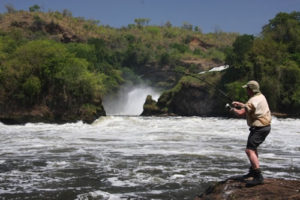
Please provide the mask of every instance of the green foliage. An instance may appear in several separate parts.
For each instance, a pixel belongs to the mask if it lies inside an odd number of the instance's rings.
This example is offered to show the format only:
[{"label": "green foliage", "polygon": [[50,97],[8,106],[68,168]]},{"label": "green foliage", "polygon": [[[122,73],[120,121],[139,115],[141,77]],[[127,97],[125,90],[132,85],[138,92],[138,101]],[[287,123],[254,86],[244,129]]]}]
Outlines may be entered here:
[{"label": "green foliage", "polygon": [[31,27],[32,30],[35,31],[41,30],[44,25],[45,25],[45,21],[42,19],[41,19],[39,15],[35,15],[34,17],[34,21]]},{"label": "green foliage", "polygon": [[36,4],[34,5],[30,7],[29,6],[29,11],[32,12],[36,12],[40,11],[40,6]]},{"label": "green foliage", "polygon": [[91,73],[87,70],[88,64],[89,63],[85,60],[77,58],[70,58],[66,64],[64,66],[55,76],[55,78],[60,84],[61,85],[65,86],[66,90],[65,90],[67,94],[73,98],[77,99],[77,101],[81,102],[85,102],[91,99],[95,98],[97,92],[101,92],[100,91],[97,85],[98,81],[96,74]]},{"label": "green foliage", "polygon": [[122,70],[122,78],[128,82],[130,82],[134,84],[137,84],[142,82],[142,79],[136,74],[135,74],[133,70],[127,67],[124,67],[120,70]]},{"label": "green foliage", "polygon": [[211,48],[206,54],[205,57],[208,58],[213,59],[219,62],[223,62],[226,58],[226,57],[225,53],[221,50],[215,48]]},{"label": "green foliage", "polygon": [[294,62],[290,62],[285,65],[286,66],[281,66],[280,81],[282,89],[280,94],[282,99],[281,106],[285,109],[291,112],[295,111],[294,109],[299,107],[299,99],[297,99],[298,95],[299,95],[300,81],[300,69],[298,65]]},{"label": "green foliage", "polygon": [[193,25],[187,22],[184,22],[182,26],[182,28],[188,30],[192,31],[193,29]]},{"label": "green foliage", "polygon": [[244,61],[250,52],[251,48],[252,49],[254,37],[251,35],[244,35],[237,37],[237,38],[233,44],[233,48],[231,52],[230,53],[229,51],[226,59],[226,63],[235,68],[238,69],[236,73],[241,73],[244,66],[243,65],[245,64]]},{"label": "green foliage", "polygon": [[67,9],[64,9],[62,15],[65,17],[72,17],[72,12]]},{"label": "green foliage", "polygon": [[95,47],[96,46],[88,44],[80,43],[71,43],[67,44],[68,51],[74,54],[75,54],[76,57],[86,59],[89,63],[91,66],[88,68],[93,69],[96,68],[91,64],[97,63],[97,59]]},{"label": "green foliage", "polygon": [[[0,69],[4,79],[0,84],[4,87],[7,95],[11,102],[16,102],[20,101],[31,105],[41,103],[43,99],[51,97],[52,101],[49,105],[55,106],[56,102],[60,102],[62,97],[68,106],[69,105],[94,101],[110,89],[115,88],[119,85],[122,79],[119,72],[113,71],[114,76],[101,76],[101,74],[89,71],[90,64],[88,60],[95,61],[95,57],[90,57],[87,52],[93,52],[93,46],[85,45],[64,45],[56,42],[45,40],[37,40],[25,44],[18,47],[11,58],[4,62]],[[82,55],[77,57],[77,54]],[[112,83],[113,80],[117,83]]]},{"label": "green foliage", "polygon": [[[241,35],[226,33],[218,29],[213,33],[203,34],[199,28],[186,22],[180,27],[173,27],[169,21],[163,26],[149,26],[150,18],[136,18],[134,24],[118,29],[107,26],[98,26],[99,22],[78,17],[74,19],[69,11],[42,13],[39,7],[34,5],[27,14],[28,22],[31,16],[32,24],[24,25],[17,17],[21,18],[21,12],[14,13],[19,15],[9,21],[7,17],[12,14],[2,15],[1,26],[3,21],[15,25],[10,31],[0,33],[0,103],[9,98],[16,102],[21,101],[30,104],[48,102],[53,105],[57,102],[63,102],[70,105],[80,102],[91,104],[92,99],[98,99],[102,96],[115,91],[125,82],[137,82],[141,81],[140,75],[156,69],[158,70],[165,69],[195,72],[200,69],[196,62],[206,60],[229,64],[230,68],[222,74],[221,86],[233,97],[239,100],[245,100],[246,96],[240,86],[249,80],[254,79],[258,80],[264,93],[267,97],[273,110],[293,112],[299,108],[299,76],[300,52],[299,12],[288,13],[280,13],[264,27],[261,36]],[[153,79],[156,85],[170,85],[167,74],[163,78]],[[63,40],[62,36],[67,37],[77,38],[76,42],[66,44],[59,42]],[[180,77],[172,76],[173,86]],[[196,83],[194,79],[187,76],[184,80]],[[210,74],[211,78],[215,81],[218,75]],[[196,61],[182,64],[183,60]]]},{"label": "green foliage", "polygon": [[253,36],[245,35],[238,37],[233,44],[233,48],[227,52],[226,61],[230,66],[223,77],[223,82],[226,86],[227,91],[233,94],[234,92],[238,94],[235,98],[244,99],[236,88],[241,82],[245,82],[248,80],[254,79],[260,82],[262,91],[266,96],[273,111],[296,114],[300,114],[299,98],[300,76],[299,58],[300,50],[299,46],[300,36],[300,12],[293,12],[291,13],[280,13],[266,25],[263,27],[262,36],[255,38]]},{"label": "green foliage", "polygon": [[30,98],[30,102],[32,105],[35,101],[34,97],[35,98],[39,97],[41,90],[41,82],[39,78],[35,76],[30,76],[23,84],[22,86],[25,94]]},{"label": "green foliage", "polygon": [[150,20],[149,18],[137,18],[133,21],[136,23],[137,27],[141,28],[142,27],[149,24]]},{"label": "green foliage", "polygon": [[167,65],[171,63],[171,57],[169,53],[165,52],[160,55],[160,59],[159,63],[162,65]]},{"label": "green foliage", "polygon": [[158,35],[160,32],[161,28],[152,26],[147,27],[146,29],[150,34],[154,35]]},{"label": "green foliage", "polygon": [[237,81],[235,82],[229,83],[225,85],[225,89],[226,89],[228,95],[233,99],[237,99],[243,102],[246,102],[247,100],[247,94],[245,89],[240,86],[245,84],[246,83]]},{"label": "green foliage", "polygon": [[188,51],[189,49],[187,45],[178,43],[174,43],[169,46],[174,49],[175,49],[180,53],[182,54]]}]

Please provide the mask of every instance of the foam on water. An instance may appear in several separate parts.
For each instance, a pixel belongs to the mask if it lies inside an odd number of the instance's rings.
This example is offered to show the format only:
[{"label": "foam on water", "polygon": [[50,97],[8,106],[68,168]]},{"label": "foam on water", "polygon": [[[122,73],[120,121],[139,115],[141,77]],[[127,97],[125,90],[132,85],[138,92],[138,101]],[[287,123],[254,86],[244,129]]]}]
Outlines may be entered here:
[{"label": "foam on water", "polygon": [[121,198],[121,196],[117,195],[115,195],[99,190],[95,191],[94,191],[82,194],[77,195],[77,198],[74,200],[86,200],[93,199],[110,200],[120,200]]},{"label": "foam on water", "polygon": [[[249,165],[244,150],[248,134],[245,120],[216,118],[186,117],[143,117],[109,116],[100,118],[91,125],[80,122],[60,125],[52,124],[32,124],[8,126],[0,123],[0,197],[11,198],[25,193],[33,198],[37,191],[46,197],[57,193],[63,197],[65,192],[70,195],[70,199],[119,199],[127,197],[131,197],[151,199],[170,199],[173,195],[182,197],[188,195],[188,191],[201,188],[201,184],[222,180],[229,176],[246,172]],[[271,133],[259,150],[261,163],[265,176],[294,179],[300,179],[299,133],[300,119],[280,119],[274,118]]]}]

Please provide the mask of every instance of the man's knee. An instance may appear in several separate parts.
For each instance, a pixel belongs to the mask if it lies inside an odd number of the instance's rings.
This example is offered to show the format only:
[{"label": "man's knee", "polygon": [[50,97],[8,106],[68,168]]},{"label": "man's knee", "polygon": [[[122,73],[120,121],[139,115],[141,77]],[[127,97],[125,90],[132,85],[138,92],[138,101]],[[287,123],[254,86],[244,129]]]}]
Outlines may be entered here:
[{"label": "man's knee", "polygon": [[252,153],[255,153],[255,150],[254,150],[247,148],[246,147],[245,152],[248,156],[249,155]]}]

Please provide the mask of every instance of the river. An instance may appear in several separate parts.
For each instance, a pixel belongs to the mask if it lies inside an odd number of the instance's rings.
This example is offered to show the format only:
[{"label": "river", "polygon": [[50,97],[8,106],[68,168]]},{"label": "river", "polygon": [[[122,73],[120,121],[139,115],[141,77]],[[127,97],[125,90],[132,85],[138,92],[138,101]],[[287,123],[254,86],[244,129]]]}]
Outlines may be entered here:
[{"label": "river", "polygon": [[[248,132],[245,120],[241,119],[208,118],[194,117],[149,117],[127,116],[108,116],[100,118],[90,125],[81,122],[59,125],[55,124],[31,123],[24,125],[5,125],[0,123],[0,199],[74,199],[79,200],[96,199],[105,200],[132,199],[192,199],[195,195],[204,191],[210,183],[223,180],[230,176],[245,173],[249,165],[244,150]],[[280,119],[274,118],[272,124],[272,132],[259,149],[261,166],[265,177],[270,177],[292,179],[300,179],[300,119]]]}]

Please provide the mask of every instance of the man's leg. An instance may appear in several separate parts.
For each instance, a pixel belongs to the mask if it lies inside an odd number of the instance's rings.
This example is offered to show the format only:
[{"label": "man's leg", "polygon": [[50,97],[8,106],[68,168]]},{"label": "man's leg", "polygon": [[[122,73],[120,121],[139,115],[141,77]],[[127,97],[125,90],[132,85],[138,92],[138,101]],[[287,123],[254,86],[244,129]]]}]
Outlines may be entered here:
[{"label": "man's leg", "polygon": [[251,181],[247,181],[246,184],[247,182],[246,186],[253,186],[258,185],[263,183],[264,179],[261,173],[261,171],[260,169],[257,150],[254,150],[247,148],[246,151],[245,151],[248,157],[251,164],[252,169],[251,174],[251,176],[252,174],[254,179]]},{"label": "man's leg", "polygon": [[245,151],[251,164],[251,167],[249,173],[244,177],[250,177],[248,176],[255,178],[251,181],[247,181],[247,185],[250,186],[254,186],[260,184],[262,184],[264,179],[261,173],[258,157],[257,148],[265,139],[269,133],[271,128],[270,126],[265,126],[267,127],[263,127],[257,128],[259,127],[254,127],[250,128],[250,133],[248,137],[247,146]]},{"label": "man's leg", "polygon": [[254,169],[258,169],[259,167],[259,162],[258,157],[257,150],[248,149],[248,147],[245,151],[251,164],[253,170]]}]

